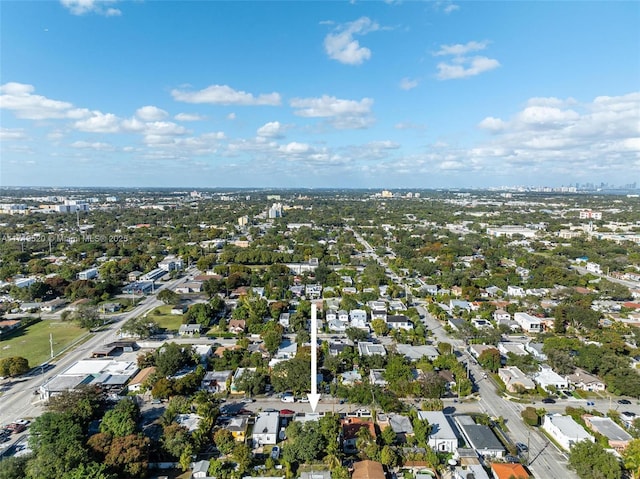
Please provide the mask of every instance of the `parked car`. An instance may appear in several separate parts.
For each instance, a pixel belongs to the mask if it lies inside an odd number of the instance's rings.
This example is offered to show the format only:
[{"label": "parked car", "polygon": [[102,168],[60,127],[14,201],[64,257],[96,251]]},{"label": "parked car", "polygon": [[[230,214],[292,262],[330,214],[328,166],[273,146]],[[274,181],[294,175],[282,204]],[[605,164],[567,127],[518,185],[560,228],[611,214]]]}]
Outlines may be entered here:
[{"label": "parked car", "polygon": [[626,399],[621,399],[617,401],[618,404],[625,405],[630,405],[631,403],[632,402]]},{"label": "parked car", "polygon": [[528,451],[528,447],[526,444],[519,442],[518,441],[515,445],[517,450],[521,453],[526,452]]},{"label": "parked car", "polygon": [[287,402],[291,403],[295,402],[295,398],[294,398],[293,394],[289,393],[284,393],[286,394],[283,394],[280,400],[282,401],[280,402]]},{"label": "parked car", "polygon": [[554,404],[556,401],[552,398],[548,397],[543,399],[542,398],[542,403],[547,404]]},{"label": "parked car", "polygon": [[271,458],[275,460],[277,460],[279,457],[280,453],[280,449],[278,446],[274,446],[271,450]]}]

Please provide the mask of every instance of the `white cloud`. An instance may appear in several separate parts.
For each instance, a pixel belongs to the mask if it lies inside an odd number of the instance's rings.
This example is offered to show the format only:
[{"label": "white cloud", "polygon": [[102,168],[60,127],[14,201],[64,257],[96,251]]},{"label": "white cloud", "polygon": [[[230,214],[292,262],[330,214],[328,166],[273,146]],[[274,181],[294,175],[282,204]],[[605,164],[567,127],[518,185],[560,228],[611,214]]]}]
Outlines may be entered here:
[{"label": "white cloud", "polygon": [[174,118],[178,121],[184,121],[188,122],[193,121],[199,121],[204,120],[207,118],[203,116],[198,114],[184,113],[178,113]]},{"label": "white cloud", "polygon": [[113,145],[107,143],[101,142],[74,141],[70,146],[77,149],[89,149],[99,151],[110,151],[114,150]]},{"label": "white cloud", "polygon": [[57,119],[78,119],[88,116],[89,110],[74,108],[73,104],[63,101],[53,100],[40,95],[32,94],[36,90],[32,85],[12,82],[0,86],[0,109],[5,109],[13,111],[16,117],[22,119],[38,120]]},{"label": "white cloud", "polygon": [[236,119],[236,114],[233,112],[232,112],[227,115],[227,119],[232,121]]},{"label": "white cloud", "polygon": [[292,142],[287,144],[279,146],[279,151],[286,154],[293,154],[293,155],[306,153],[310,151],[311,149],[310,145],[303,143],[296,142]]},{"label": "white cloud", "polygon": [[450,0],[443,0],[441,1],[435,1],[433,4],[434,10],[441,11],[447,15],[451,13],[460,9],[459,5],[455,4]]},{"label": "white cloud", "polygon": [[0,128],[0,140],[21,140],[26,138],[26,135],[23,129]]},{"label": "white cloud", "polygon": [[491,117],[487,117],[480,122],[478,126],[483,129],[486,129],[492,131],[499,131],[503,129],[506,125],[504,121],[498,118]]},{"label": "white cloud", "polygon": [[93,111],[91,117],[75,122],[74,127],[80,131],[96,133],[115,133],[120,131],[120,120],[116,115],[109,113],[105,114],[98,111]]},{"label": "white cloud", "polygon": [[399,149],[401,145],[397,143],[393,142],[389,140],[383,140],[379,141],[373,141],[368,143],[367,146],[370,148],[380,150],[390,150]]},{"label": "white cloud", "polygon": [[275,138],[282,137],[283,133],[283,126],[277,121],[269,122],[257,129],[257,136],[265,138]]},{"label": "white cloud", "polygon": [[338,61],[343,64],[358,65],[371,58],[371,50],[360,45],[359,41],[354,39],[354,35],[364,35],[373,31],[380,29],[379,25],[367,17],[362,17],[353,22],[349,22],[335,27],[334,31],[326,36],[324,42],[325,51],[330,58]]},{"label": "white cloud", "polygon": [[298,116],[305,117],[328,117],[348,115],[364,115],[370,113],[373,100],[369,98],[364,98],[360,101],[339,99],[335,97],[331,97],[326,94],[318,98],[295,98],[290,101],[290,105],[297,111],[293,112]]},{"label": "white cloud", "polygon": [[459,5],[451,3],[450,3],[443,8],[443,12],[446,14],[449,14],[460,9]]},{"label": "white cloud", "polygon": [[373,100],[369,98],[364,98],[359,101],[340,99],[326,95],[321,97],[313,98],[295,98],[290,101],[290,106],[294,108],[294,114],[301,117],[312,118],[330,118],[330,122],[335,128],[342,129],[359,129],[366,128],[372,124],[373,120],[371,109],[373,104]]},{"label": "white cloud", "polygon": [[281,97],[279,93],[260,94],[256,96],[247,92],[235,90],[227,85],[212,85],[202,90],[196,91],[187,91],[176,89],[172,90],[171,94],[176,101],[180,101],[188,103],[201,103],[227,105],[241,105],[245,106],[254,105],[264,105],[277,106],[281,104]]},{"label": "white cloud", "polygon": [[123,13],[119,9],[108,6],[118,2],[118,0],[60,0],[60,3],[74,15],[78,15],[79,16],[91,13],[107,16],[119,16]]},{"label": "white cloud", "polygon": [[406,90],[410,90],[418,86],[419,83],[418,80],[406,78],[406,77],[401,80],[401,81],[399,85],[401,89]]},{"label": "white cloud", "polygon": [[404,122],[399,122],[394,125],[394,128],[400,130],[422,130],[426,129],[426,126],[422,124],[419,124],[408,121],[402,121]]},{"label": "white cloud", "polygon": [[155,106],[143,106],[136,111],[136,116],[142,120],[147,121],[157,121],[162,120],[168,116],[167,112]]},{"label": "white cloud", "polygon": [[483,50],[488,46],[489,42],[485,40],[481,42],[471,41],[465,44],[441,45],[440,50],[432,54],[435,56],[452,56],[451,60],[438,63],[437,66],[438,71],[437,78],[443,80],[464,78],[477,75],[484,72],[492,70],[500,66],[499,61],[485,56],[476,56],[470,57],[464,56],[469,53]]},{"label": "white cloud", "polygon": [[498,60],[480,56],[470,58],[462,57],[454,57],[453,64],[444,62],[442,62],[437,65],[438,71],[437,77],[442,80],[455,79],[463,78],[477,75],[484,72],[492,70],[500,66]]},{"label": "white cloud", "polygon": [[440,49],[432,55],[437,56],[448,56],[446,55],[460,56],[465,55],[470,52],[479,51],[483,50],[487,47],[489,42],[485,40],[481,42],[471,41],[465,44],[441,45]]}]

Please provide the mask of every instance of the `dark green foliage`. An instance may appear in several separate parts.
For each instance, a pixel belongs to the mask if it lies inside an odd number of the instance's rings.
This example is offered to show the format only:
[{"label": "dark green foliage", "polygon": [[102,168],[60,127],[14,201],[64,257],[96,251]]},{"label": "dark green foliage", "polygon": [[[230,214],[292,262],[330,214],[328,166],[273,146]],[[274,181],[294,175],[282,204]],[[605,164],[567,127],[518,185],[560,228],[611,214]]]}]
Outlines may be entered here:
[{"label": "dark green foliage", "polygon": [[572,447],[569,457],[569,464],[576,472],[581,479],[619,479],[623,476],[620,464],[617,458],[606,451],[600,444],[587,441],[580,441]]}]

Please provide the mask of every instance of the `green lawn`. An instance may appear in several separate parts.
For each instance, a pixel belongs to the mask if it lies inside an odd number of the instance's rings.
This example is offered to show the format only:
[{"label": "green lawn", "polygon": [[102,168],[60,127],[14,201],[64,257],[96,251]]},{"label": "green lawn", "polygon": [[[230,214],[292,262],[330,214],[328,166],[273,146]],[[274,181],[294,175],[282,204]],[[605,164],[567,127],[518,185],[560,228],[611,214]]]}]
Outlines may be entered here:
[{"label": "green lawn", "polygon": [[157,322],[160,328],[164,329],[167,331],[175,331],[177,332],[181,324],[183,324],[183,314],[176,315],[170,314],[172,307],[171,305],[163,305],[165,306],[160,306],[149,313],[147,317]]},{"label": "green lawn", "polygon": [[87,331],[72,323],[49,320],[43,320],[25,328],[8,339],[0,341],[0,358],[15,356],[25,357],[29,362],[30,367],[37,366],[50,359],[50,333],[53,338],[53,350],[55,355],[59,354],[62,350],[87,333]]}]

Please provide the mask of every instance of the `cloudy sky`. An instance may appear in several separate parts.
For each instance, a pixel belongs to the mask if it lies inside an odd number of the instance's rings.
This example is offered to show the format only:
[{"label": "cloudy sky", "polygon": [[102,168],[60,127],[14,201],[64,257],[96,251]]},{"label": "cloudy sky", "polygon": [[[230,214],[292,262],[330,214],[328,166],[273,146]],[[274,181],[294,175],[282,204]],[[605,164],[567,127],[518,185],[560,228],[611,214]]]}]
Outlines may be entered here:
[{"label": "cloudy sky", "polygon": [[274,2],[50,0],[0,2],[0,185],[33,185],[247,187],[356,187],[389,188],[478,187],[508,185],[565,185],[589,182],[623,184],[640,180],[640,2],[541,2],[361,1]]}]

